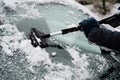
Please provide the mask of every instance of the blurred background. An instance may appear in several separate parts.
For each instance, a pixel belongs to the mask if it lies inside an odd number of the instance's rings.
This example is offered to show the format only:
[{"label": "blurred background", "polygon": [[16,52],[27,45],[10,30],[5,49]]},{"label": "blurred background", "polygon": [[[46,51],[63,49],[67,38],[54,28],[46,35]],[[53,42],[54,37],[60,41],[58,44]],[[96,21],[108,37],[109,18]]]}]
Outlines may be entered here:
[{"label": "blurred background", "polygon": [[112,11],[114,7],[115,9],[117,5],[118,6],[120,4],[120,0],[76,0],[77,2],[81,4],[86,6],[92,11],[104,16],[104,15],[109,14],[113,12],[115,11]]}]

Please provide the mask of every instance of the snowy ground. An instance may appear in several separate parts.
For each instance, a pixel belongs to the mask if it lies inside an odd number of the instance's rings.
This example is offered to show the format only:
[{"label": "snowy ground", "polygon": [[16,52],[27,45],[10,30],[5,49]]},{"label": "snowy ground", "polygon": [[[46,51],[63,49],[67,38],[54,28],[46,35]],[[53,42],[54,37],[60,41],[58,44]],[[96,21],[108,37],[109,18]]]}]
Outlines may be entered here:
[{"label": "snowy ground", "polygon": [[[0,26],[0,80],[88,80],[86,79],[93,80],[97,80],[98,78],[109,66],[106,59],[100,55],[99,54],[85,53],[81,53],[77,50],[75,48],[71,48],[69,47],[64,50],[68,52],[69,52],[69,56],[73,58],[70,61],[68,60],[69,65],[65,65],[65,64],[53,61],[55,59],[50,56],[51,54],[54,55],[55,55],[59,58],[60,58],[55,52],[51,53],[49,53],[44,49],[38,48],[40,47],[35,48],[32,46],[30,40],[27,39],[24,33],[20,32],[15,25],[11,24],[12,19],[11,14],[6,14],[6,11],[5,13],[2,6],[0,9],[1,13],[0,17],[4,20],[5,24]],[[21,6],[21,2],[29,1],[27,0],[4,0],[7,6],[8,4],[14,10],[16,10],[16,7],[20,6],[19,7],[26,10],[27,12],[27,14],[19,14],[19,17],[15,18],[16,19],[20,18],[19,19],[27,17],[34,17],[34,18],[42,16],[39,14],[37,10],[34,9],[34,4],[33,7],[31,7],[26,4],[22,4]],[[41,3],[50,2],[57,2],[68,5],[72,5],[72,7],[73,7],[84,10],[85,14],[86,12],[88,13],[92,16],[96,17],[98,20],[98,17],[96,16],[88,10],[72,0],[46,0],[48,1],[42,0],[35,0]],[[31,1],[36,1],[34,0],[28,0]],[[67,56],[64,57],[67,59]]]}]

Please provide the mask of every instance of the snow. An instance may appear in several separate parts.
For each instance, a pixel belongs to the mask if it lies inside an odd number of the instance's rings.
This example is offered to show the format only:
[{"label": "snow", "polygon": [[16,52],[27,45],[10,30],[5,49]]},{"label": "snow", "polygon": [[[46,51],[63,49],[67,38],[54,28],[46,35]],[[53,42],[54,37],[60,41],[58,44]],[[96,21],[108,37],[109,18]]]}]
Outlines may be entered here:
[{"label": "snow", "polygon": [[[90,13],[88,14],[97,19],[99,19],[99,17],[95,16],[92,12],[78,3],[74,0],[11,0],[13,1],[9,0],[4,0],[6,4],[7,5],[8,5],[14,8],[16,7],[16,4],[14,3],[19,2],[17,3],[30,2],[30,1],[33,2],[46,3],[54,2],[56,3],[60,3],[71,6],[77,9],[81,9],[81,10],[85,12],[83,13]],[[71,12],[70,11],[70,13],[71,13]]]},{"label": "snow", "polygon": [[53,57],[57,56],[56,55],[56,52],[54,52],[50,55]]},{"label": "snow", "polygon": [[[87,79],[85,78],[90,77],[89,74],[89,73],[86,69],[86,68],[88,65],[87,60],[85,58],[86,55],[82,56],[84,57],[79,57],[79,53],[73,49],[68,49],[68,50],[73,58],[76,60],[74,61],[73,59],[73,63],[76,62],[75,65],[80,67],[79,70],[77,68],[73,68],[66,65],[64,65],[61,63],[52,63],[52,62],[49,56],[49,52],[48,54],[45,49],[41,49],[40,47],[35,47],[37,48],[32,47],[31,42],[30,44],[30,40],[26,39],[23,33],[19,32],[16,27],[16,26],[8,24],[7,24],[0,26],[0,29],[4,29],[3,33],[1,34],[4,35],[1,39],[1,44],[3,49],[2,49],[6,55],[11,56],[16,55],[14,54],[19,54],[17,53],[12,53],[17,50],[18,50],[18,49],[22,51],[23,54],[24,52],[26,56],[25,57],[27,60],[30,66],[28,68],[32,73],[36,73],[36,72],[33,68],[33,66],[38,66],[42,64],[46,65],[47,70],[50,72],[44,77],[45,79],[46,80],[50,79],[54,80],[58,79],[63,80],[67,79],[68,80],[72,80],[72,76],[75,76],[76,78],[76,80],[78,79],[77,77],[79,76],[79,79]],[[57,55],[56,53],[52,53],[52,55]],[[76,72],[77,76],[72,73]],[[71,54],[74,52],[75,52],[75,55]],[[57,68],[57,71],[53,70]],[[47,64],[49,67],[47,69]],[[82,75],[81,73],[82,71]]]},{"label": "snow", "polygon": [[[78,52],[76,50],[72,49],[70,49],[68,48],[67,50],[71,55],[75,61],[79,61],[80,57]],[[74,54],[73,55],[73,53],[74,53]]]},{"label": "snow", "polygon": [[48,54],[45,50],[41,50],[38,46],[37,48],[33,49],[29,54],[27,57],[28,61],[29,59],[30,61],[29,60],[30,64],[34,66],[35,64],[35,66],[38,65],[39,62],[46,62],[43,64],[49,64],[50,66],[51,62],[51,61]]},{"label": "snow", "polygon": [[[2,29],[6,29],[7,27],[7,30],[3,32],[3,36],[5,34],[7,36],[2,37],[2,39],[4,42],[0,44],[3,46],[3,51],[5,51],[5,53],[9,56],[13,56],[13,52],[11,51],[9,46],[11,46],[12,42],[10,42],[14,39],[16,39],[16,42],[19,38],[20,37],[16,38],[15,34],[13,37],[11,32],[10,34],[9,31],[13,32],[12,31],[13,29],[15,33],[16,32],[19,31],[13,28],[16,27],[8,24],[6,24],[1,26],[0,27]],[[19,34],[18,32],[17,37]],[[11,28],[12,28],[12,29],[11,30]],[[21,34],[21,33],[20,32],[20,34]],[[10,35],[10,36],[9,37],[9,35]]]},{"label": "snow", "polygon": [[[7,56],[11,56],[11,57],[15,55],[16,54],[21,54],[19,53],[15,53],[15,51],[20,50],[24,55],[25,53],[25,59],[27,59],[28,65],[24,66],[27,67],[33,74],[37,74],[37,71],[33,68],[35,67],[39,67],[40,65],[44,65],[44,68],[49,72],[46,74],[45,75],[43,80],[73,80],[74,77],[74,80],[86,80],[90,78],[93,74],[89,72],[89,64],[90,66],[89,60],[89,56],[85,54],[82,54],[74,48],[68,48],[65,50],[69,52],[69,54],[73,60],[71,61],[74,66],[69,66],[62,63],[57,63],[53,62],[48,52],[44,49],[42,49],[39,47],[34,48],[31,44],[31,41],[26,38],[25,34],[19,31],[15,25],[7,24],[0,26],[0,30],[4,31],[0,35],[4,35],[2,36],[0,36],[0,45],[2,46],[3,54],[6,54]],[[84,7],[73,0],[29,0],[30,1],[43,3],[50,2],[57,2],[62,3],[66,5],[70,5],[78,9],[81,9],[85,12],[83,13],[88,13],[92,16],[98,19],[98,17],[94,15],[94,14]],[[16,8],[19,3],[25,2],[28,1],[28,0],[4,0],[6,4],[6,5],[10,6],[14,9]],[[34,10],[34,5],[30,7],[32,8],[25,8],[30,9],[27,13],[27,14],[27,18],[28,16],[33,17],[35,13],[37,18],[39,16],[42,14],[39,14],[37,10]],[[96,57],[102,64],[98,66],[99,70],[99,72],[103,70],[105,65],[107,64],[105,59],[98,55]],[[56,57],[57,55],[54,51],[51,55]],[[74,15],[74,12],[68,11],[71,15]],[[75,26],[77,26],[73,24],[67,27]],[[68,21],[66,21],[66,23],[71,23]],[[17,1],[18,4],[16,4]],[[24,7],[26,7],[25,6],[21,6]],[[26,15],[22,15],[25,16],[26,16]]]},{"label": "snow", "polygon": [[36,48],[32,47],[31,42],[30,40],[24,39],[25,38],[24,35],[17,30],[16,26],[10,25],[11,24],[8,24],[0,26],[0,29],[4,28],[5,32],[4,30],[3,35],[4,35],[1,39],[2,43],[1,43],[3,50],[8,56],[13,56],[13,52],[11,51],[14,51],[18,49],[22,50],[25,54],[26,53],[27,56],[25,57],[28,59],[28,63],[29,61],[31,65],[38,65],[36,64],[40,61],[46,61],[46,63],[50,63],[49,61],[49,57],[46,51],[38,47]]}]

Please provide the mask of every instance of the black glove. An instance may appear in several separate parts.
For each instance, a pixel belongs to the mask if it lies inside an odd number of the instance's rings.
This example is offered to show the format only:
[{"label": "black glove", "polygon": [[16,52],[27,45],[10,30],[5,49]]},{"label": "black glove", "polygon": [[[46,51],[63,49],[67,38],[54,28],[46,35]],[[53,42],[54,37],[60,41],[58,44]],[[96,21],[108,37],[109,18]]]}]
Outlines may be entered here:
[{"label": "black glove", "polygon": [[118,7],[118,10],[120,10],[120,7]]},{"label": "black glove", "polygon": [[99,28],[99,24],[94,18],[90,18],[86,20],[83,20],[83,21],[79,23],[80,27],[82,27],[82,29],[84,32],[87,38],[89,34],[92,29],[96,27],[97,28]]}]

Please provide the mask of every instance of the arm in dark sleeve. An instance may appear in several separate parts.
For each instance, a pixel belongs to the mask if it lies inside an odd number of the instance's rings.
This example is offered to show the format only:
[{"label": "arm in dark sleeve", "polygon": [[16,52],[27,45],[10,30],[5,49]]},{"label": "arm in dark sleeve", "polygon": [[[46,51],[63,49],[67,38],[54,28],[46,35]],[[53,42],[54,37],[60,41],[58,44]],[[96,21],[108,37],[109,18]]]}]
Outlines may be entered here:
[{"label": "arm in dark sleeve", "polygon": [[115,50],[120,51],[120,32],[114,31],[109,30],[104,28],[95,28],[89,33],[88,38],[88,40],[97,44],[97,45],[107,47],[107,48]]}]

